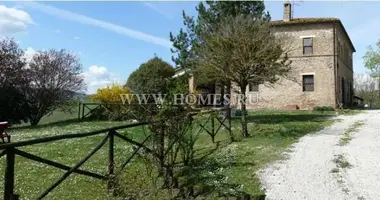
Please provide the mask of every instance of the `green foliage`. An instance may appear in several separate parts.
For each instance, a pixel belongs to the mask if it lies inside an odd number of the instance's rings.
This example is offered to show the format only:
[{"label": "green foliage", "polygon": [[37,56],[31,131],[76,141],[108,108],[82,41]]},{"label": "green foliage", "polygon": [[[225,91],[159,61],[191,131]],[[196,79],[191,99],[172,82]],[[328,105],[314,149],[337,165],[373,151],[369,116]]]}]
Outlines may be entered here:
[{"label": "green foliage", "polygon": [[[285,62],[279,62],[279,56],[285,54],[285,60],[287,60],[286,52],[278,50],[278,42],[268,30],[265,34],[261,34],[257,27],[247,26],[251,29],[242,30],[246,25],[250,25],[254,22],[261,21],[269,27],[267,23],[270,19],[269,13],[265,13],[265,6],[263,1],[237,1],[233,2],[215,1],[200,2],[196,9],[198,14],[196,19],[187,15],[183,11],[184,24],[186,31],[180,29],[179,34],[175,37],[170,33],[170,39],[173,43],[172,53],[177,54],[173,59],[177,66],[188,70],[196,79],[198,84],[205,84],[218,82],[226,85],[229,91],[231,82],[237,83],[240,88],[244,88],[250,83],[260,84],[266,82],[274,83],[285,68],[280,68],[274,69],[274,66],[279,66]],[[231,19],[240,18],[251,19],[241,23],[242,27],[230,27],[230,31],[223,28],[232,23]],[[241,80],[239,76],[229,72],[239,72],[237,68],[231,69],[231,67],[252,66],[249,72],[242,70],[241,71],[248,80]],[[224,40],[220,38],[210,41],[217,33],[225,33],[225,36],[232,35]],[[244,115],[242,117],[243,135],[248,135]],[[248,43],[256,38],[258,42],[254,45]],[[214,52],[214,59],[209,57],[211,56],[205,52]],[[215,47],[228,51],[217,51]],[[259,73],[252,75],[253,71],[259,71]],[[235,37],[239,34],[247,37]],[[273,66],[273,69],[267,69],[268,66]],[[250,58],[250,61],[240,59]],[[265,67],[263,67],[263,63],[268,63]],[[210,49],[211,44],[216,44]],[[245,90],[240,92],[245,95]],[[261,44],[269,44],[265,47]],[[265,62],[262,58],[268,58]],[[258,78],[263,76],[265,80]],[[276,45],[269,46],[270,44],[276,44]],[[247,50],[242,53],[241,50]],[[269,72],[278,72],[274,74]],[[242,106],[243,111],[246,108]],[[207,66],[204,62],[208,62]]]},{"label": "green foliage", "polygon": [[[229,136],[226,129],[216,135],[218,146],[212,145],[210,137],[203,130],[199,135],[195,143],[194,168],[184,167],[180,157],[177,161],[176,169],[184,169],[175,172],[180,184],[194,185],[194,193],[199,195],[197,199],[214,200],[226,199],[228,195],[250,194],[252,199],[264,195],[259,178],[256,174],[261,168],[274,161],[280,159],[286,149],[304,135],[318,130],[332,122],[318,119],[331,115],[327,113],[305,111],[287,112],[274,112],[263,111],[250,113],[248,117],[250,131],[255,132],[254,137],[245,139],[241,142],[230,143]],[[130,164],[117,176],[119,197],[113,197],[107,196],[107,189],[104,181],[74,173],[69,180],[64,182],[49,195],[49,199],[157,199],[168,199],[169,194],[167,189],[155,188],[153,182],[158,174],[157,170],[151,168],[142,155],[134,158]],[[16,162],[16,171],[15,176],[18,183],[15,188],[20,197],[27,199],[36,199],[39,194],[40,188],[47,188],[62,175],[62,170],[38,164],[31,160],[20,157]],[[99,143],[103,136],[90,136],[92,137],[66,140],[23,148],[24,151],[67,165],[72,166],[90,150]],[[14,142],[63,134],[86,132],[122,125],[126,122],[108,122],[100,121],[84,122],[70,121],[72,123],[52,124],[35,128],[14,128],[10,130]],[[80,168],[82,169],[100,174],[105,174],[107,169],[108,149],[106,145]],[[115,164],[122,164],[132,152],[133,146],[122,140],[115,139]],[[142,126],[118,131],[127,137],[141,142],[149,132],[144,132]],[[232,130],[238,137],[240,125],[239,119],[234,118],[232,122]],[[282,126],[288,131],[282,131],[282,135],[278,134]],[[0,168],[3,172],[5,166],[3,161]],[[162,181],[158,180],[156,185],[161,186]],[[179,193],[179,189],[174,189],[174,194]],[[151,147],[152,143],[146,144]],[[250,125],[255,122],[255,126]],[[0,190],[0,195],[4,190]]]},{"label": "green foliage", "polygon": [[[286,77],[290,69],[290,61],[287,56],[289,49],[285,46],[283,38],[279,36],[274,36],[271,25],[265,21],[260,21],[244,16],[240,16],[233,18],[228,18],[222,22],[218,28],[214,31],[205,32],[202,36],[203,40],[202,45],[197,48],[198,56],[197,64],[199,67],[195,70],[200,74],[216,78],[217,80],[221,80],[225,83],[229,82],[238,86],[240,94],[245,95],[248,84],[252,83],[257,85],[262,84],[274,84],[282,77]],[[248,134],[245,117],[246,103],[245,96],[240,103],[243,115],[241,115],[242,127],[242,135],[247,138]]]},{"label": "green foliage", "polygon": [[[243,112],[241,109],[236,109],[235,112],[235,116],[240,116],[238,117],[242,116]],[[245,111],[246,113],[248,112],[246,111]]]},{"label": "green foliage", "polygon": [[[227,18],[239,16],[241,15],[256,19],[270,20],[270,16],[269,13],[265,13],[265,6],[263,1],[237,1],[233,2],[215,1],[208,1],[204,2],[200,2],[196,8],[197,13],[197,18],[189,16],[183,11],[183,20],[185,29],[181,28],[177,36],[173,36],[173,33],[170,33],[170,39],[173,43],[173,49],[171,49],[172,53],[176,55],[172,58],[178,68],[192,69],[196,68],[195,59],[197,56],[196,48],[200,46],[203,42],[202,34],[203,35],[205,31],[213,30],[220,25],[221,22]],[[218,77],[211,76],[201,76],[201,74],[197,74],[197,82],[206,84],[218,80]]]},{"label": "green foliage", "polygon": [[376,44],[376,49],[375,49],[371,46],[369,46],[366,53],[363,58],[364,58],[364,63],[366,68],[371,71],[372,75],[377,78],[380,78],[380,39]]},{"label": "green foliage", "polygon": [[[365,67],[371,72],[372,77],[378,79],[378,86],[380,86],[380,39],[376,44],[376,49],[375,49],[371,46],[369,46],[366,53],[363,58]],[[379,101],[380,97],[380,90],[378,89],[377,101]]]},{"label": "green foliage", "polygon": [[331,106],[317,106],[313,108],[313,111],[335,111],[335,109]]},{"label": "green foliage", "polygon": [[101,106],[94,108],[96,109],[91,110],[91,112],[87,118],[86,116],[86,120],[100,120],[119,121],[123,121],[131,119],[133,119],[133,115],[129,113],[131,112],[122,107],[125,105],[103,105]]},{"label": "green foliage", "polygon": [[174,68],[170,64],[157,57],[155,57],[142,64],[136,71],[132,72],[127,81],[126,86],[132,93],[137,94],[163,94],[167,93],[168,89],[167,89],[171,79],[175,73]]},{"label": "green foliage", "polygon": [[[164,95],[169,93],[170,89],[173,84],[172,80],[175,73],[174,68],[170,64],[157,57],[155,57],[140,65],[138,69],[131,73],[129,77],[125,86],[134,94],[139,95],[145,94],[150,95]],[[133,116],[139,120],[144,121],[152,121],[159,111],[159,106],[155,105],[154,98],[150,98],[147,100],[147,104],[140,105],[139,102],[134,102],[130,107]]]},{"label": "green foliage", "polygon": [[[287,56],[288,51],[284,45],[282,38],[276,37],[272,34],[272,30],[269,23],[245,17],[237,17],[235,18],[229,18],[223,21],[217,31],[208,32],[203,35],[204,39],[202,46],[198,48],[199,55],[202,59],[198,59],[199,70],[202,74],[203,69],[206,69],[209,76],[210,73],[223,80],[227,80],[233,82],[241,89],[245,89],[249,83],[260,84],[268,83],[272,84],[278,81],[280,77],[286,76],[290,69],[290,62]],[[244,95],[246,91],[239,91]]]}]

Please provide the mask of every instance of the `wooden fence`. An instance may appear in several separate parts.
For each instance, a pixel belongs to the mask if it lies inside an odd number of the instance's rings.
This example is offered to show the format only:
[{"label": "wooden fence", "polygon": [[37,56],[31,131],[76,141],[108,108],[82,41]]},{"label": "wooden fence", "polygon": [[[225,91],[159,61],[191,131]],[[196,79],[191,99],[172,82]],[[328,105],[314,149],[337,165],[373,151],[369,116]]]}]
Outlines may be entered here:
[{"label": "wooden fence", "polygon": [[[41,199],[45,197],[68,177],[73,173],[79,174],[102,180],[106,180],[109,191],[113,191],[115,185],[114,182],[115,175],[120,171],[124,169],[127,164],[128,164],[141,148],[143,148],[148,152],[152,152],[152,150],[143,144],[151,137],[147,136],[141,143],[128,138],[117,132],[117,130],[146,125],[147,125],[146,121],[145,122],[137,123],[114,127],[113,128],[105,129],[84,133],[71,134],[61,135],[30,140],[11,143],[0,144],[0,157],[6,156],[4,183],[4,193],[3,200],[18,200],[20,196],[14,193],[15,177],[14,178],[15,170],[15,155],[16,155],[48,165],[61,169],[66,171],[57,181],[40,194],[37,199]],[[101,141],[96,147],[77,163],[72,167],[28,153],[17,148],[20,147],[57,141],[76,138],[80,138],[98,135],[105,134],[105,135]],[[98,151],[109,140],[108,151],[108,172],[106,176],[88,171],[79,169],[82,165]],[[120,165],[117,172],[115,174],[114,160],[114,138],[115,136],[137,147],[126,161]]]},{"label": "wooden fence", "polygon": [[[138,152],[142,147],[147,153],[151,153],[154,151],[145,145],[145,143],[150,137],[150,135],[145,138],[141,143],[133,140],[117,132],[117,130],[147,125],[147,122],[142,122],[119,126],[85,133],[68,134],[29,140],[11,143],[0,143],[0,158],[6,155],[4,182],[4,200],[18,200],[20,196],[14,193],[15,179],[15,155],[19,156],[48,165],[61,169],[66,171],[58,180],[39,195],[38,199],[42,199],[45,197],[73,173],[79,174],[102,180],[106,180],[108,189],[111,193],[114,189],[115,183],[114,184],[115,175],[120,173]],[[96,147],[77,163],[72,167],[47,159],[32,154],[18,149],[20,147],[63,140],[93,136],[102,134],[106,134],[101,141]],[[206,115],[205,119],[199,122],[200,130],[203,130],[212,137],[212,141],[223,126],[231,135],[231,110],[228,108],[206,110],[200,110],[190,113],[194,116],[199,114]],[[82,165],[98,151],[109,140],[108,151],[108,172],[106,176],[88,171],[79,169]],[[134,150],[129,158],[124,162],[123,162],[115,173],[114,160],[114,138],[115,136],[129,143],[138,147]],[[208,124],[211,126],[206,126]]]},{"label": "wooden fence", "polygon": [[107,111],[112,114],[112,111],[109,110],[109,106],[115,105],[119,105],[120,107],[120,109],[127,109],[120,103],[108,103],[90,102],[79,102],[78,109],[78,120],[82,120],[94,113],[97,109],[102,108],[104,108],[106,112]]}]

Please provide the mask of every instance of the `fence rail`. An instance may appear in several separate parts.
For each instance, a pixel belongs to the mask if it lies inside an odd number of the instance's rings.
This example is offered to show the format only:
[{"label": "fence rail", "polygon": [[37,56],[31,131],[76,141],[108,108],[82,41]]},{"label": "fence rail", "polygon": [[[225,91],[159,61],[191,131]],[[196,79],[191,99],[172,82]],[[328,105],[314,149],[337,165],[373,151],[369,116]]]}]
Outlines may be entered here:
[{"label": "fence rail", "polygon": [[[140,148],[150,149],[145,146],[146,141],[150,138],[150,134],[141,143],[128,138],[117,132],[118,130],[147,125],[147,122],[142,122],[140,123],[136,123],[105,129],[84,133],[62,135],[17,142],[0,144],[0,150],[2,150],[0,157],[5,154],[6,158],[6,162],[4,180],[4,193],[3,200],[18,200],[20,196],[14,193],[15,179],[14,175],[15,173],[15,155],[16,155],[48,165],[61,169],[66,171],[55,183],[49,186],[46,190],[41,193],[37,199],[42,199],[45,197],[73,173],[83,175],[102,180],[106,180],[108,189],[111,193],[114,189],[115,184],[114,181],[114,169],[115,171],[114,162],[114,138],[115,136],[138,147],[127,160],[120,165],[118,172],[123,170],[136,154]],[[86,137],[103,134],[106,133],[106,134],[97,146],[92,149],[88,154],[72,167],[44,158],[32,154],[16,148],[20,147],[69,139]],[[108,172],[106,176],[84,170],[79,169],[82,165],[96,153],[100,149],[104,146],[107,141],[109,142],[108,151]]]},{"label": "fence rail", "polygon": [[[41,193],[37,199],[42,199],[45,197],[67,178],[74,173],[98,179],[107,181],[107,187],[109,192],[113,193],[115,185],[115,176],[121,172],[131,161],[141,148],[146,152],[154,154],[154,151],[144,144],[152,137],[149,135],[141,142],[136,141],[125,136],[117,132],[118,130],[147,125],[147,122],[140,122],[93,131],[84,133],[68,134],[48,137],[16,142],[0,144],[0,157],[6,156],[6,162],[4,180],[4,200],[18,200],[20,196],[14,193],[15,181],[15,155],[61,169],[66,171],[55,183],[49,186],[46,190]],[[69,139],[81,138],[93,136],[105,134],[102,140],[84,157],[77,163],[71,167],[18,149],[20,147]],[[192,117],[198,114],[208,114],[207,118],[198,124],[200,128],[200,131],[204,131],[212,137],[213,142],[216,135],[222,127],[226,128],[231,135],[231,109],[227,108],[219,108],[206,111],[198,110],[191,114]],[[100,149],[104,146],[108,140],[108,171],[106,176],[101,175],[93,172],[78,169]],[[127,159],[120,165],[118,169],[115,169],[114,156],[114,141],[115,137],[120,138],[120,139],[137,147]],[[221,117],[220,112],[225,112]],[[216,128],[217,121],[220,125]],[[211,123],[210,127],[205,125]],[[227,119],[229,123],[225,123]]]}]

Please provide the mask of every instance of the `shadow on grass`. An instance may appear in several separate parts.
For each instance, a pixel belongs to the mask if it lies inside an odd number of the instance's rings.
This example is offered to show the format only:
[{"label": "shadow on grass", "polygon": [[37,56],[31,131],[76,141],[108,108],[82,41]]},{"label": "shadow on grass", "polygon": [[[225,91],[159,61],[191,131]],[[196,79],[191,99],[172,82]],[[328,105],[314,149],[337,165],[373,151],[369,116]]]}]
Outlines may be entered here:
[{"label": "shadow on grass", "polygon": [[66,126],[72,124],[76,124],[82,122],[86,122],[84,121],[80,121],[76,118],[72,118],[74,119],[70,119],[59,121],[43,124],[35,126],[34,127],[29,125],[19,126],[15,126],[10,128],[10,130],[16,130],[35,129],[39,129],[48,127],[57,126],[55,127]]},{"label": "shadow on grass", "polygon": [[248,167],[256,166],[256,163],[252,162],[239,162],[233,159],[229,159],[224,155],[214,154],[227,145],[226,143],[218,144],[214,148],[206,150],[202,149],[202,152],[197,154],[196,158],[193,162],[191,166],[184,166],[180,171],[178,175],[182,181],[181,187],[181,191],[187,190],[191,197],[195,198],[200,197],[213,197],[229,199],[231,198],[244,200],[248,199],[257,200],[265,200],[265,194],[249,194],[243,190],[243,185],[229,182],[227,176],[223,173],[223,169],[227,169],[233,167]]},{"label": "shadow on grass", "polygon": [[248,115],[247,118],[248,123],[252,122],[260,124],[275,124],[287,122],[295,122],[316,121],[321,121],[326,119],[334,115],[331,113],[322,113],[322,111],[319,115],[319,113],[304,113],[290,114],[281,113],[279,114],[275,113],[271,114],[253,115]]}]

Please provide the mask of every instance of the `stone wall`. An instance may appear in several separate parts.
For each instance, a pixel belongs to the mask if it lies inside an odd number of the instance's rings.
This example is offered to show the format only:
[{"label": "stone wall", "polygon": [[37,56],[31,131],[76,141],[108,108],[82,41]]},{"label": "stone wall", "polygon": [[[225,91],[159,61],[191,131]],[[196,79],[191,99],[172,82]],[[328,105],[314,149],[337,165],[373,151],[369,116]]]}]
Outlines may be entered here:
[{"label": "stone wall", "polygon": [[[351,106],[353,101],[353,86],[354,82],[353,77],[353,59],[352,61],[353,54],[353,50],[350,43],[349,38],[345,34],[343,29],[339,26],[337,28],[336,35],[337,41],[336,39],[337,47],[336,46],[337,56],[337,96],[339,102],[344,102],[344,106]],[[343,77],[345,92],[342,91],[342,79]],[[346,53],[341,51],[342,48],[345,49]],[[339,43],[340,47],[338,48]]]},{"label": "stone wall", "polygon": [[[248,95],[247,109],[311,109],[316,106],[328,106],[337,107],[337,102],[342,102],[342,98],[345,98],[348,106],[352,101],[352,92],[349,91],[351,82],[353,86],[353,74],[352,57],[346,56],[344,60],[341,56],[337,55],[337,45],[335,45],[336,57],[334,54],[334,27],[332,23],[322,23],[320,24],[297,24],[278,26],[275,29],[277,37],[282,37],[286,49],[291,50],[288,54],[292,62],[291,67],[291,71],[287,77],[283,78],[277,83],[273,85],[259,85],[259,91],[255,92],[250,92],[247,86],[247,97]],[[349,48],[348,55],[352,56],[353,50],[350,45],[349,39],[345,34],[341,26],[336,26],[335,44],[338,40],[345,44]],[[314,91],[303,91],[302,82],[303,75],[314,75]],[[303,55],[303,38],[309,38],[313,38],[313,53],[308,55]],[[239,89],[235,86],[233,86],[231,101],[232,104],[239,108],[238,99],[238,93]],[[341,77],[344,77],[347,90],[344,97],[342,97],[342,92],[340,91]],[[194,88],[195,84],[194,79],[190,79],[189,84],[190,88]],[[336,73],[334,72],[336,64],[334,62],[339,66]]]},{"label": "stone wall", "polygon": [[[277,83],[271,86],[259,85],[259,92],[246,92],[252,101],[247,103],[247,109],[260,109],[264,108],[275,109],[286,109],[298,107],[300,109],[311,109],[316,106],[331,106],[335,107],[335,93],[334,72],[333,41],[333,28],[332,24],[312,24],[308,25],[289,25],[275,28],[280,37],[281,34],[286,35],[288,43],[291,47],[292,51],[289,55],[292,62],[291,67],[292,69],[288,77],[282,79]],[[314,75],[314,91],[303,91],[302,80],[302,75]],[[309,55],[303,55],[303,38],[308,37],[313,38],[313,54]]]}]

